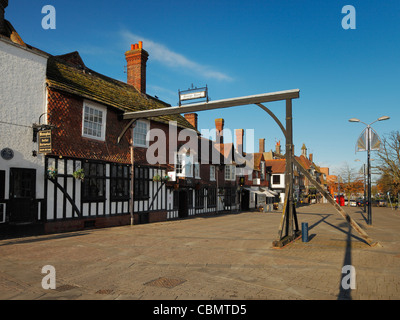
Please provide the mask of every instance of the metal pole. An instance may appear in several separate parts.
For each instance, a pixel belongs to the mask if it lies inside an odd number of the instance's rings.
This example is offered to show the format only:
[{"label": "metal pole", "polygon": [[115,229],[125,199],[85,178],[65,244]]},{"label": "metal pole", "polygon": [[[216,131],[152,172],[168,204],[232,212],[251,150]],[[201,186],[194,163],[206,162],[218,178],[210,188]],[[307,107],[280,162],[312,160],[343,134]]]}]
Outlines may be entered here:
[{"label": "metal pole", "polygon": [[364,199],[363,212],[366,213],[366,177],[365,162],[363,165],[363,172],[364,188]]},{"label": "metal pole", "polygon": [[372,207],[371,200],[371,172],[370,157],[370,153],[371,135],[370,126],[367,127],[368,137],[368,147],[367,151],[368,155],[367,164],[368,192],[368,225],[372,225],[372,218],[371,205]]}]

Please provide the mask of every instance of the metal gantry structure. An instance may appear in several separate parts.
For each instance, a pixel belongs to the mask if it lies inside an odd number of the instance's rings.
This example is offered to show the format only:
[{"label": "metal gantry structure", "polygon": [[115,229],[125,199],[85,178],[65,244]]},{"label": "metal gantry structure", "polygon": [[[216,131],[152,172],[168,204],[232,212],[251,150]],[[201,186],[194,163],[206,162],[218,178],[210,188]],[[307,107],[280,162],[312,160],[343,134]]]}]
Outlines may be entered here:
[{"label": "metal gantry structure", "polygon": [[[211,101],[196,103],[193,104],[132,112],[124,112],[123,119],[129,119],[130,123],[125,127],[125,131],[130,125],[134,124],[135,120],[144,118],[169,115],[190,113],[195,112],[217,109],[248,105],[256,105],[268,113],[276,122],[284,134],[286,141],[285,145],[286,147],[285,157],[286,161],[285,176],[285,201],[282,214],[281,222],[279,227],[277,240],[272,242],[274,247],[282,247],[287,244],[300,237],[302,232],[299,229],[294,199],[293,176],[293,169],[294,165],[299,166],[294,157],[293,136],[292,100],[300,97],[300,89],[289,90],[241,97]],[[270,109],[262,104],[277,101],[286,101],[286,125],[285,127]],[[370,245],[372,240],[368,236],[339,206],[335,206],[335,202],[332,198],[330,202],[339,212],[362,237]],[[309,175],[311,183],[319,185],[317,187],[320,191],[324,191],[322,187]],[[331,198],[325,191],[324,195]]]}]

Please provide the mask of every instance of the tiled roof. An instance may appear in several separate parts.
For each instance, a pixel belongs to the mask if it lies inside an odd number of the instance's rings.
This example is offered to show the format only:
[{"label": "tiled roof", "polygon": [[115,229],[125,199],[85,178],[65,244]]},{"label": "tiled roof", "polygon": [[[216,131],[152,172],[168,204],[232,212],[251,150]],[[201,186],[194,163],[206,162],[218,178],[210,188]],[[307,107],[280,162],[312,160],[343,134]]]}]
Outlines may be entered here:
[{"label": "tiled roof", "polygon": [[311,168],[312,163],[308,158],[303,155],[299,156],[300,157],[295,156],[296,160],[307,170]]},{"label": "tiled roof", "polygon": [[283,173],[285,172],[286,164],[286,160],[284,159],[275,159],[273,160],[266,160],[265,163],[266,167],[271,167],[271,170],[273,174],[276,173]]},{"label": "tiled roof", "polygon": [[[134,111],[162,108],[168,107],[169,105],[157,99],[144,94],[139,93],[134,87],[128,84],[108,77],[82,66],[82,68],[77,67],[61,59],[62,57],[52,56],[48,59],[47,72],[47,83],[51,88],[60,90],[113,107],[120,110],[129,112]],[[147,118],[151,120],[163,123],[176,120],[178,127],[185,128],[195,129],[182,115],[169,115]],[[74,56],[78,62],[76,52]],[[68,54],[64,56],[72,56]]]}]

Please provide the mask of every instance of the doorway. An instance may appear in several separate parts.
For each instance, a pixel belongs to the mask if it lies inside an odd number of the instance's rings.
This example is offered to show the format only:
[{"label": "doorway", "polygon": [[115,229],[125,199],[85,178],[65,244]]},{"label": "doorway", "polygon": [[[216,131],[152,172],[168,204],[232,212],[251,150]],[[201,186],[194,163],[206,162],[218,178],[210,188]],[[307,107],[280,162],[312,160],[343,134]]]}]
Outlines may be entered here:
[{"label": "doorway", "polygon": [[37,219],[38,207],[36,199],[36,169],[16,168],[10,168],[10,188],[9,192],[10,210],[9,222],[17,224],[34,223]]},{"label": "doorway", "polygon": [[180,218],[184,218],[188,216],[188,195],[186,190],[182,190],[180,191],[179,192],[179,198],[178,217]]},{"label": "doorway", "polygon": [[241,200],[240,204],[241,208],[242,211],[246,211],[249,210],[250,195],[250,191],[245,189],[242,189],[241,194]]}]

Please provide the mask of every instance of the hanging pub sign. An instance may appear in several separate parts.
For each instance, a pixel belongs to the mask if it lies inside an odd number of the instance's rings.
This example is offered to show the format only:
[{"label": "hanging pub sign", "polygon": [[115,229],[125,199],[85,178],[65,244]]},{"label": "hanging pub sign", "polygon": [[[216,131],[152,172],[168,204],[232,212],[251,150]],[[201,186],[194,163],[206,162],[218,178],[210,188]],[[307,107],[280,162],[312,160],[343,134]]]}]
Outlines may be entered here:
[{"label": "hanging pub sign", "polygon": [[41,153],[51,153],[52,151],[51,131],[52,130],[42,130],[38,132],[39,138],[39,143],[38,152]]}]

